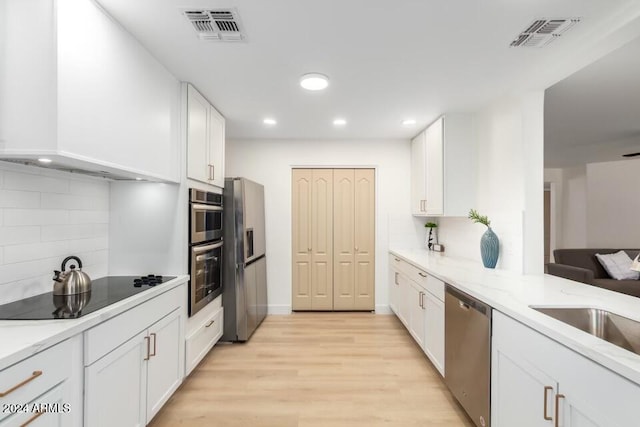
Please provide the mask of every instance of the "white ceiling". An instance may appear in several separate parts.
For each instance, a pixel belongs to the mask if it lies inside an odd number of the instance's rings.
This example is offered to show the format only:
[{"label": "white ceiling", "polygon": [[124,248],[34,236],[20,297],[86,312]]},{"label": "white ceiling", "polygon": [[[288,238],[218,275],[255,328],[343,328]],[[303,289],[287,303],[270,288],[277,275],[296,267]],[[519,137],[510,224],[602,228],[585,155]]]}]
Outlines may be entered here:
[{"label": "white ceiling", "polygon": [[[474,111],[536,72],[536,65],[579,46],[582,37],[633,0],[329,0],[162,0],[98,0],[109,13],[139,39],[178,79],[191,82],[227,117],[227,135],[232,138],[305,138],[322,139],[369,138],[410,138],[442,113]],[[191,26],[180,13],[186,8],[236,7],[249,40],[242,43],[205,42],[198,40]],[[582,22],[561,38],[544,49],[509,48],[509,43],[536,18],[581,17]],[[305,92],[298,85],[299,76],[308,72],[319,72],[330,76],[331,86],[322,93]],[[337,130],[331,123],[337,116],[349,120],[346,127]],[[261,121],[268,116],[278,119],[277,127],[266,128]],[[403,127],[400,121],[411,116],[418,121],[414,128]]]},{"label": "white ceiling", "polygon": [[612,160],[623,160],[622,154],[636,152],[640,152],[640,39],[637,39],[579,71],[548,89],[545,94],[545,167],[565,167]]}]

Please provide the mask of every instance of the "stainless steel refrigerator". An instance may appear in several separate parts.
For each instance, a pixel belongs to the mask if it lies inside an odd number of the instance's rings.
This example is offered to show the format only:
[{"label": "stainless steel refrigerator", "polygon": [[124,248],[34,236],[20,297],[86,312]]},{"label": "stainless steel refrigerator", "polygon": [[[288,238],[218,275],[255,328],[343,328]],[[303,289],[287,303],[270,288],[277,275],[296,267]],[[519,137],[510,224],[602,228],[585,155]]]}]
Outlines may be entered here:
[{"label": "stainless steel refrigerator", "polygon": [[244,178],[226,178],[224,190],[224,216],[223,221],[224,257],[223,284],[224,332],[222,341],[247,341],[266,316],[267,310],[267,292],[264,207],[264,186]]}]

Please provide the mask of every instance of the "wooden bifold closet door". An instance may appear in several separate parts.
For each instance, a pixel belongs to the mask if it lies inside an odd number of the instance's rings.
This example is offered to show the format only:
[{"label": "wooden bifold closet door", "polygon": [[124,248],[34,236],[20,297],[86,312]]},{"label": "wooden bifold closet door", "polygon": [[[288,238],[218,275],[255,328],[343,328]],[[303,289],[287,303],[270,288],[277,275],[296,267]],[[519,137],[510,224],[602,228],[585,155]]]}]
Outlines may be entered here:
[{"label": "wooden bifold closet door", "polygon": [[374,296],[375,198],[374,169],[294,169],[292,176],[292,280],[293,290],[292,310],[343,310],[375,310]]}]

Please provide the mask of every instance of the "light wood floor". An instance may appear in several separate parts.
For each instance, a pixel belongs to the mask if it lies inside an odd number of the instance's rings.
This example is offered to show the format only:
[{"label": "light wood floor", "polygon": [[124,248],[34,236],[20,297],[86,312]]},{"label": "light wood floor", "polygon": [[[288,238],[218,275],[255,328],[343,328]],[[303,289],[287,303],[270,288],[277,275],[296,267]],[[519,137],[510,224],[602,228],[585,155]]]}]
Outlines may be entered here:
[{"label": "light wood floor", "polygon": [[296,313],[289,316],[269,316],[246,344],[218,344],[189,377],[153,421],[152,427],[184,425],[193,426],[283,427],[292,426],[457,426],[472,427],[471,423],[451,396],[437,372],[395,316],[364,313]]}]

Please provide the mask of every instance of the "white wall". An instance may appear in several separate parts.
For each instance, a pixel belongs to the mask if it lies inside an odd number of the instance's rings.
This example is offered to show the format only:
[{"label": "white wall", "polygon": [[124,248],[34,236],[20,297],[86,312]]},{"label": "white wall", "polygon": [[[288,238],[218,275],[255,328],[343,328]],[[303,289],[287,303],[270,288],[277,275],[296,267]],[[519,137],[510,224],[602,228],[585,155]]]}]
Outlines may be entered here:
[{"label": "white wall", "polygon": [[387,141],[377,140],[354,141],[240,140],[227,140],[226,176],[242,176],[261,183],[265,186],[265,195],[268,291],[269,309],[272,313],[289,313],[291,304],[291,169],[295,166],[372,166],[376,168],[376,265],[375,270],[376,286],[375,290],[376,310],[382,312],[388,311],[388,247],[392,234],[396,239],[407,238],[407,246],[418,244],[409,206],[410,160],[410,142],[406,140]]},{"label": "white wall", "polygon": [[[476,209],[481,213],[489,216],[492,228],[500,239],[500,256],[497,267],[518,272],[539,273],[543,270],[543,108],[543,92],[535,91],[516,97],[504,97],[476,113],[475,118],[478,152],[478,169],[477,180],[469,185],[476,185],[477,191]],[[440,242],[444,244],[448,255],[480,261],[479,241],[486,228],[463,218],[439,218]]]},{"label": "white wall", "polygon": [[640,247],[640,229],[639,225],[640,203],[640,197],[638,197],[638,183],[640,183],[640,159],[587,164],[586,169],[586,197],[587,215],[586,234],[589,247],[598,248],[635,248]]},{"label": "white wall", "polygon": [[188,252],[188,189],[186,185],[143,182],[112,182],[111,187],[111,220],[109,234],[110,239],[109,256],[109,275],[130,275],[153,274],[170,275],[187,274]]},{"label": "white wall", "polygon": [[555,219],[555,236],[556,248],[587,248],[587,182],[585,165],[576,167],[560,169],[556,168],[544,170],[544,182],[554,184],[556,194],[555,201],[556,212]]},{"label": "white wall", "polygon": [[67,255],[78,255],[83,263],[83,269],[92,279],[107,275],[109,212],[109,185],[107,181],[66,173],[0,162],[0,304],[6,303],[52,290],[53,269],[60,269],[61,262]]}]

